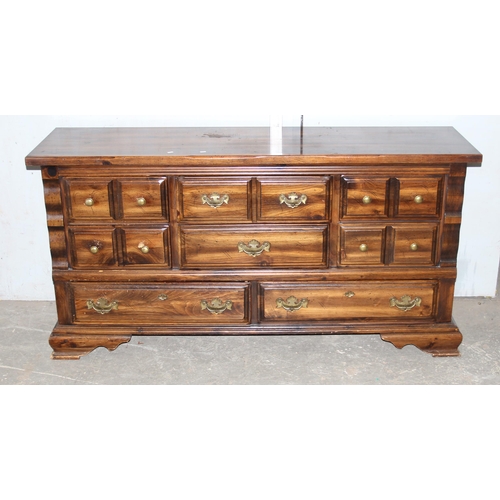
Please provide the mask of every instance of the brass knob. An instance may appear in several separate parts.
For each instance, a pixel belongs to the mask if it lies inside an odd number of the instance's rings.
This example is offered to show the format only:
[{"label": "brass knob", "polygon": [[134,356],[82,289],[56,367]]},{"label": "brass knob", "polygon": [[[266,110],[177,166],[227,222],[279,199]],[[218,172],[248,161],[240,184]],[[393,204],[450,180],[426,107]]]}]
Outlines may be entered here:
[{"label": "brass knob", "polygon": [[416,197],[415,195],[414,201],[415,203],[420,204],[423,202],[423,197],[419,195],[417,195]]},{"label": "brass knob", "polygon": [[85,205],[89,207],[93,206],[94,205],[94,201],[93,198],[90,197],[85,200]]},{"label": "brass knob", "polygon": [[149,253],[149,247],[146,245],[145,245],[140,248],[142,253],[146,254]]},{"label": "brass knob", "polygon": [[137,202],[138,206],[142,206],[146,205],[146,199],[143,197],[139,197],[138,199],[137,197]]},{"label": "brass knob", "polygon": [[99,251],[99,247],[96,245],[92,245],[89,249],[92,254],[97,254]]},{"label": "brass knob", "polygon": [[362,252],[366,252],[368,250],[368,246],[365,244],[361,244],[359,247],[360,251]]},{"label": "brass knob", "polygon": [[413,251],[417,251],[418,249],[418,245],[416,243],[412,243],[410,246],[410,249]]},{"label": "brass knob", "polygon": [[365,195],[362,199],[363,203],[366,204],[370,204],[372,201],[371,197],[367,195]]}]

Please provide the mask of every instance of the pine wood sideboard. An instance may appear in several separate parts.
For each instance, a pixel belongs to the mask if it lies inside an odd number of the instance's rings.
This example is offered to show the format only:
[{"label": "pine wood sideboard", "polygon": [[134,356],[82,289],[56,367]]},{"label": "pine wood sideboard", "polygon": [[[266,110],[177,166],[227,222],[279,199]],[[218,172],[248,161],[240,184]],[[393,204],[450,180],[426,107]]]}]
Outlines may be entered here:
[{"label": "pine wood sideboard", "polygon": [[27,168],[41,168],[52,260],[58,319],[49,340],[54,359],[76,359],[100,346],[113,350],[135,335],[251,335],[378,334],[398,348],[411,344],[435,356],[456,356],[463,337],[452,318],[452,311],[466,167],[481,165],[482,155],[452,127],[328,127],[284,128],[279,153],[271,147],[269,128],[57,128],[26,157]]}]

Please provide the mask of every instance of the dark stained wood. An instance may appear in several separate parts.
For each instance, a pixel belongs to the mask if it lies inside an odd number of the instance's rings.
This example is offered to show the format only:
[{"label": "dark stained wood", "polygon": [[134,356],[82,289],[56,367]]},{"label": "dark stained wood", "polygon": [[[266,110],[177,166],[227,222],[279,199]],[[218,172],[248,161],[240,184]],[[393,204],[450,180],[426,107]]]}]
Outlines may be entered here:
[{"label": "dark stained wood", "polygon": [[451,316],[466,167],[481,163],[481,155],[451,127],[383,128],[305,128],[301,152],[296,129],[284,129],[282,155],[270,155],[269,129],[259,128],[207,129],[57,129],[26,158],[28,168],[41,166],[59,320],[49,340],[56,359],[76,359],[100,346],[113,350],[134,335],[212,335],[379,334],[398,348],[411,344],[435,356],[456,356],[462,337]]}]

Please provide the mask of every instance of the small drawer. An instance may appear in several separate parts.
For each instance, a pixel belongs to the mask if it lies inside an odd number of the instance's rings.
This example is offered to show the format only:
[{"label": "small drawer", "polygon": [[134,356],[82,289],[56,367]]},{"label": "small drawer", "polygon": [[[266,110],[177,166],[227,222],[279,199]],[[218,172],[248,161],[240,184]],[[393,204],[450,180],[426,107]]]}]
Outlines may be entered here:
[{"label": "small drawer", "polygon": [[379,281],[360,283],[360,282],[333,284],[315,283],[262,283],[260,295],[261,299],[261,321],[306,322],[340,320],[361,320],[382,318],[405,321],[409,318],[431,318],[435,316],[435,298],[437,283],[416,281],[390,283]]},{"label": "small drawer", "polygon": [[396,216],[414,216],[439,217],[441,209],[442,189],[443,182],[441,177],[427,177],[425,178],[402,178],[398,179],[398,192],[396,208]]},{"label": "small drawer", "polygon": [[167,203],[165,178],[150,178],[146,180],[142,179],[135,180],[131,179],[119,181],[121,197],[121,202],[122,214],[124,219],[167,219]]},{"label": "small drawer", "polygon": [[111,284],[107,285],[80,283],[72,283],[73,294],[74,323],[79,324],[135,325],[137,326],[179,324],[240,324],[249,322],[249,287],[247,283],[211,284],[213,283],[187,284],[168,283],[162,284]]},{"label": "small drawer", "polygon": [[70,246],[70,259],[72,267],[106,267],[118,265],[115,257],[116,237],[116,229],[74,228],[69,230]]},{"label": "small drawer", "polygon": [[340,265],[380,265],[384,263],[385,240],[386,226],[374,227],[366,227],[354,226],[356,227],[340,226]]},{"label": "small drawer", "polygon": [[216,223],[228,221],[233,222],[251,222],[252,218],[251,211],[251,191],[249,179],[238,179],[190,178],[184,177],[178,179],[177,183],[179,206],[179,220]]},{"label": "small drawer", "polygon": [[286,267],[294,268],[301,267],[326,267],[327,231],[327,225],[301,226],[252,226],[251,228],[243,226],[227,228],[206,228],[199,226],[182,225],[181,230],[181,267],[193,269],[216,268],[224,269],[241,268]]},{"label": "small drawer", "polygon": [[69,217],[71,219],[97,219],[112,220],[111,199],[111,180],[82,179],[63,180],[63,187],[66,195]]},{"label": "small drawer", "polygon": [[341,182],[341,205],[342,203],[341,211],[342,217],[387,217],[389,206],[389,178],[376,178],[370,179],[342,177]]},{"label": "small drawer", "polygon": [[129,265],[152,266],[169,264],[168,228],[164,227],[155,229],[131,229],[127,228],[123,231],[124,237],[124,264]]},{"label": "small drawer", "polygon": [[328,218],[328,186],[326,178],[303,177],[299,180],[291,178],[286,179],[278,178],[258,178],[258,196],[259,200],[258,219],[263,221],[296,220],[324,220]]},{"label": "small drawer", "polygon": [[417,224],[417,226],[393,226],[394,236],[394,253],[393,264],[400,265],[408,264],[429,265],[434,265],[436,261],[435,257],[437,245],[438,224]]}]

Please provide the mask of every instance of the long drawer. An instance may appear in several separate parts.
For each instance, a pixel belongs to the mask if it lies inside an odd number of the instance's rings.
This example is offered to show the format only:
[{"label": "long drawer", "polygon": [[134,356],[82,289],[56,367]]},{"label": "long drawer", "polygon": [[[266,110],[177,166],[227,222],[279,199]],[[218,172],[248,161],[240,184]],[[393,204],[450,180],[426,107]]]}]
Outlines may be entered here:
[{"label": "long drawer", "polygon": [[352,282],[327,284],[323,283],[264,283],[260,284],[261,310],[261,321],[301,322],[309,321],[389,319],[402,320],[419,318],[432,319],[435,315],[435,299],[438,285],[437,281],[418,281],[387,282]]},{"label": "long drawer", "polygon": [[108,284],[72,283],[71,287],[73,306],[73,324],[139,325],[204,324],[240,324],[249,322],[249,283],[210,284],[212,283],[192,284],[173,283],[163,284]]},{"label": "long drawer", "polygon": [[218,268],[223,269],[244,268],[279,267],[327,267],[327,225],[293,226],[288,225],[262,226],[238,226],[219,228],[183,225],[181,229],[181,267],[188,269]]}]

